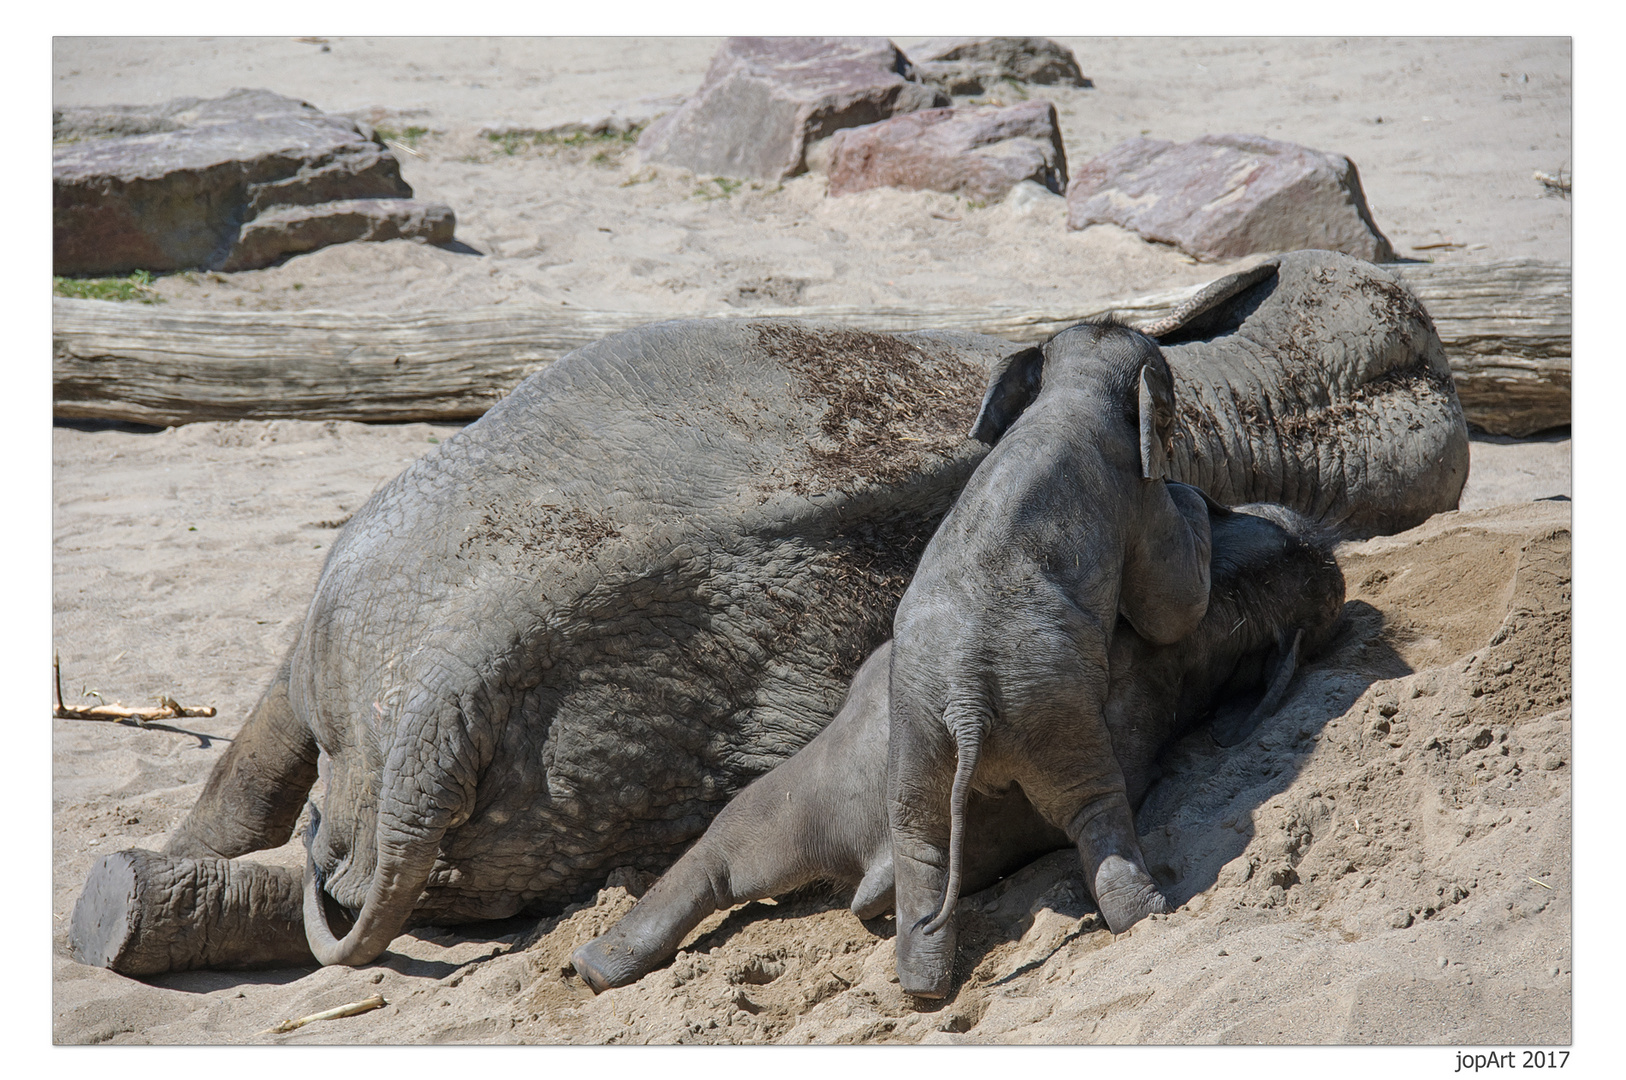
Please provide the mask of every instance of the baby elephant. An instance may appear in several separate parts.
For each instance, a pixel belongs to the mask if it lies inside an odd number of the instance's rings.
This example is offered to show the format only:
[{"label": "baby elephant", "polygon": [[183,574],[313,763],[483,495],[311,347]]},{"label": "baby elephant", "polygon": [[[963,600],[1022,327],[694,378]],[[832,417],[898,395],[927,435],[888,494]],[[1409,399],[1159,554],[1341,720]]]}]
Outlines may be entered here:
[{"label": "baby elephant", "polygon": [[887,796],[895,860],[898,976],[905,992],[941,998],[951,982],[969,792],[1019,784],[1037,811],[1078,847],[1087,885],[1108,927],[1116,933],[1166,905],[1144,865],[1122,774],[1103,718],[1109,691],[1109,652],[1120,617],[1153,644],[1170,644],[1189,634],[1204,617],[1209,591],[1210,537],[1204,498],[1192,488],[1166,482],[1176,418],[1172,376],[1156,340],[1122,325],[1086,323],[1061,331],[1039,348],[1015,356],[993,377],[972,435],[993,445],[928,544],[894,619]]},{"label": "baby elephant", "polygon": [[[850,908],[861,918],[875,917],[893,906],[893,862],[886,801],[890,642],[863,663],[836,718],[801,751],[739,793],[693,846],[610,931],[577,949],[573,965],[595,992],[628,984],[668,961],[691,930],[710,914],[750,900],[780,895],[816,880],[858,886]],[[1207,504],[1212,543],[1211,595],[1206,616],[1194,633],[1174,646],[1154,646],[1125,625],[1114,636],[1106,720],[1132,803],[1137,806],[1156,776],[1156,756],[1167,742],[1190,728],[1218,698],[1270,687],[1258,707],[1227,726],[1224,736],[1238,740],[1279,702],[1299,659],[1312,655],[1330,639],[1341,613],[1345,584],[1331,553],[1333,538],[1292,511],[1264,504],[1230,510]],[[981,889],[1046,852],[1067,846],[1067,835],[1044,820],[1018,790],[970,794],[963,871],[968,891]]]}]

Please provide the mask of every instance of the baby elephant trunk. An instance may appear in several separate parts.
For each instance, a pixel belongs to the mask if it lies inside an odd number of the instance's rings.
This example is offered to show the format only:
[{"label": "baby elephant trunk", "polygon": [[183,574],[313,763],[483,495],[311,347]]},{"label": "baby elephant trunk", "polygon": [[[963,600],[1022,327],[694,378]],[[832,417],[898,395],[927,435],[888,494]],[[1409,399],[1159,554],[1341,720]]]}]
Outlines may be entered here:
[{"label": "baby elephant trunk", "polygon": [[105,855],[96,863],[75,906],[68,934],[68,946],[76,961],[135,977],[200,968],[310,967],[315,964],[302,927],[300,881],[296,871],[239,860],[175,857],[136,848]]},{"label": "baby elephant trunk", "polygon": [[950,799],[950,834],[948,874],[943,900],[935,916],[922,920],[924,933],[934,933],[950,920],[961,890],[966,810],[986,728],[985,719],[981,709],[951,709],[945,713],[945,724],[956,745],[957,763]]}]

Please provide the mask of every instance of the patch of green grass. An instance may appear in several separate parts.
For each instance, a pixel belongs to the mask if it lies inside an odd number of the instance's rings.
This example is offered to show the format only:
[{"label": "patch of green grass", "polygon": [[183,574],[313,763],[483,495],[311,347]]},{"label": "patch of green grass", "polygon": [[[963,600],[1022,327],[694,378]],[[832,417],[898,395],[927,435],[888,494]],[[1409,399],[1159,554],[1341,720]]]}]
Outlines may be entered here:
[{"label": "patch of green grass", "polygon": [[494,132],[487,135],[488,140],[495,144],[505,154],[511,156],[516,154],[525,145],[525,138],[523,134],[510,132]]},{"label": "patch of green grass", "polygon": [[624,132],[609,131],[560,133],[556,132],[538,132],[535,139],[536,145],[553,145],[576,146],[592,144],[615,144],[630,145],[636,142],[642,128],[632,128]]},{"label": "patch of green grass", "polygon": [[149,271],[138,270],[125,277],[93,278],[80,278],[53,276],[53,294],[64,297],[118,301],[135,301],[148,304],[164,303],[164,299],[150,288],[155,279]]},{"label": "patch of green grass", "polygon": [[380,139],[396,142],[415,149],[419,141],[432,133],[430,129],[419,126],[410,126],[401,131],[387,126],[379,126],[374,129],[376,134]]},{"label": "patch of green grass", "polygon": [[703,199],[708,201],[728,198],[741,189],[746,184],[743,180],[721,177],[714,177],[704,182],[693,191],[692,197]]},{"label": "patch of green grass", "polygon": [[604,148],[591,159],[596,163],[608,159],[612,149],[629,146],[636,142],[642,128],[634,127],[624,132],[612,131],[593,132],[579,131],[570,132],[521,130],[488,133],[486,138],[505,154],[511,156],[528,147],[576,147],[599,146]]}]

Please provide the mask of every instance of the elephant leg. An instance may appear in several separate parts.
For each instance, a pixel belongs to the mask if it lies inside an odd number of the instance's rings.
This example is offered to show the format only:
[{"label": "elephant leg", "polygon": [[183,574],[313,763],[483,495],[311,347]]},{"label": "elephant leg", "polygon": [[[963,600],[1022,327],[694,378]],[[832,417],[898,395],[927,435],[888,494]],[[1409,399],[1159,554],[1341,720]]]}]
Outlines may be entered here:
[{"label": "elephant leg", "polygon": [[630,984],[670,960],[687,934],[710,914],[737,901],[727,885],[727,868],[716,865],[715,851],[692,849],[659,879],[626,916],[605,933],[576,948],[571,958],[575,970],[595,993]]},{"label": "elephant leg", "polygon": [[710,914],[750,901],[783,894],[815,880],[852,880],[857,857],[849,838],[840,834],[841,808],[820,808],[817,791],[802,783],[795,757],[746,788],[723,811],[697,843],[652,886],[630,912],[605,933],[579,947],[571,957],[576,970],[595,992],[630,984],[670,960],[688,934]]},{"label": "elephant leg", "polygon": [[887,748],[887,676],[890,651],[885,645],[868,658],[855,677],[846,702],[831,723],[803,749],[744,789],[718,816],[704,835],[610,931],[577,949],[572,959],[578,972],[595,991],[628,984],[670,959],[689,932],[706,916],[739,903],[779,895],[816,880],[849,883],[863,878],[853,910],[883,907],[890,901],[890,847],[884,805]]},{"label": "elephant leg", "polygon": [[850,909],[860,920],[867,920],[881,915],[894,906],[895,892],[893,854],[890,847],[886,847],[875,858],[857,887]]},{"label": "elephant leg", "polygon": [[307,947],[301,912],[301,879],[298,871],[235,860],[175,858],[138,848],[106,855],[94,865],[74,909],[68,935],[69,950],[78,961],[135,977],[200,968],[315,967],[317,962]]},{"label": "elephant leg", "polygon": [[1086,884],[1111,932],[1120,934],[1149,913],[1167,911],[1166,902],[1149,873],[1137,839],[1123,771],[1113,753],[1113,744],[1103,724],[1081,720],[1053,731],[1046,767],[1021,780],[1024,790],[1043,817],[1063,830],[1079,852]]},{"label": "elephant leg", "polygon": [[939,912],[948,886],[950,834],[950,786],[956,763],[953,745],[944,731],[898,723],[894,708],[888,788],[888,810],[892,836],[896,923],[896,968],[902,990],[917,997],[935,999],[946,997],[952,985],[958,926],[953,911],[934,932],[924,929]]},{"label": "elephant leg", "polygon": [[195,858],[233,858],[248,852],[280,846],[289,839],[308,792],[317,777],[318,748],[314,736],[293,711],[288,694],[289,664],[287,660],[212,770],[201,795],[165,845],[165,854]]},{"label": "elephant leg", "polygon": [[1082,808],[1070,821],[1066,830],[1079,852],[1085,880],[1108,927],[1115,934],[1122,933],[1149,914],[1167,912],[1167,902],[1146,867],[1136,834],[1128,797],[1121,791],[1096,800]]}]

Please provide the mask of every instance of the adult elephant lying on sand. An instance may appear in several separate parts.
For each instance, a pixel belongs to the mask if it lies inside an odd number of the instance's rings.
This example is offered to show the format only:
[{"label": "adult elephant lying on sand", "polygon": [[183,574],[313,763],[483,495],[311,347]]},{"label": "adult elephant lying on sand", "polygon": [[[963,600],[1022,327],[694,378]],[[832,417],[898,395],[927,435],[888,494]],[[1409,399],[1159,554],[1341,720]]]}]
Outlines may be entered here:
[{"label": "adult elephant lying on sand", "polygon": [[[891,614],[926,541],[985,449],[965,436],[992,370],[1020,349],[997,339],[952,333],[870,334],[784,322],[668,322],[606,339],[561,359],[372,496],[335,541],[298,640],[163,853],[116,853],[96,865],[76,908],[69,940],[78,958],[134,975],[204,966],[370,962],[408,925],[488,919],[559,906],[588,892],[615,866],[663,870],[735,792],[801,747],[831,719],[859,662],[888,635]],[[1466,432],[1438,340],[1418,303],[1381,270],[1337,254],[1305,252],[1218,284],[1160,331],[1182,339],[1166,351],[1182,410],[1170,473],[1226,503],[1276,500],[1351,532],[1402,529],[1454,504],[1466,475]],[[285,842],[318,774],[324,780],[302,883],[275,869],[221,861]]]}]

